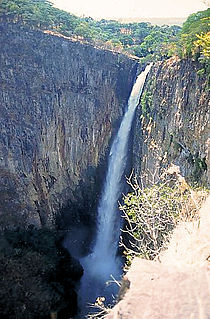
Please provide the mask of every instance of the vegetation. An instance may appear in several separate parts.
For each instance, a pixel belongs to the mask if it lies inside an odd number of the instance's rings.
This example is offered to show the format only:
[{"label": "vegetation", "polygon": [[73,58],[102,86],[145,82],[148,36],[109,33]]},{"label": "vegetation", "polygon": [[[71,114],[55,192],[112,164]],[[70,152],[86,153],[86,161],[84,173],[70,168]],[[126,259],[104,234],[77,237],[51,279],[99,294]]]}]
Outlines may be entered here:
[{"label": "vegetation", "polygon": [[198,72],[199,75],[203,75],[205,72],[209,77],[210,71],[210,31],[209,33],[210,27],[210,7],[209,9],[195,13],[189,16],[183,26],[178,47],[176,48],[180,57],[183,58],[191,58],[195,60],[200,62],[203,66]]},{"label": "vegetation", "polygon": [[138,183],[137,178],[129,177],[128,182],[133,191],[124,196],[123,203],[120,208],[123,212],[126,223],[126,228],[124,231],[128,240],[122,240],[121,244],[124,248],[128,266],[130,264],[134,256],[139,256],[148,259],[154,259],[166,245],[168,241],[171,232],[180,219],[188,221],[195,217],[202,201],[208,194],[208,190],[194,190],[187,184],[185,180],[180,174],[177,166],[172,165],[157,181],[150,182],[146,187],[143,182]]},{"label": "vegetation", "polygon": [[208,32],[210,28],[210,7],[209,9],[195,13],[189,16],[185,23],[184,23],[182,28],[180,42],[182,49],[182,57],[192,57],[196,59],[202,55],[203,58],[210,57],[210,49],[209,45],[210,39],[210,33]]},{"label": "vegetation", "polygon": [[149,23],[122,23],[112,20],[108,20],[94,21],[91,17],[81,18],[77,17],[62,10],[56,8],[47,0],[2,0],[0,7],[0,20],[29,26],[31,28],[37,28],[43,30],[48,30],[59,33],[65,36],[76,37],[80,40],[90,42],[108,49],[112,49],[137,56],[141,58],[146,57],[150,60],[156,58],[161,58],[169,55],[167,51],[169,44],[177,41],[177,35],[181,28],[177,26],[153,26]]},{"label": "vegetation", "polygon": [[90,17],[81,18],[54,7],[50,1],[46,0],[2,0],[0,7],[0,20],[29,26],[31,28],[37,28],[43,30],[47,30],[61,34],[68,37],[75,37],[82,41],[87,41],[107,49],[116,50],[128,54],[134,55],[146,62],[153,60],[158,60],[172,56],[173,54],[177,54],[182,58],[190,57],[198,60],[204,64],[205,70],[209,68],[209,63],[210,51],[209,47],[210,43],[209,22],[210,16],[210,9],[190,15],[184,24],[182,29],[178,26],[154,26],[147,22],[135,23],[122,23],[112,20],[104,20],[96,21]]},{"label": "vegetation", "polygon": [[76,28],[79,24],[79,18],[68,13],[64,11],[53,7],[49,1],[45,0],[3,0],[1,3],[1,11],[0,9],[1,16],[1,20],[16,23],[21,23],[29,26],[33,28],[47,29],[51,29],[65,33],[65,32],[69,35],[73,34]]},{"label": "vegetation", "polygon": [[[179,221],[191,221],[199,218],[198,211],[209,193],[208,189],[200,188],[193,189],[180,174],[179,167],[172,164],[157,180],[156,174],[144,176],[144,181],[138,182],[137,178],[131,175],[128,179],[128,183],[133,191],[124,196],[123,202],[120,207],[126,222],[126,226],[124,229],[124,237],[121,241],[121,247],[123,247],[126,258],[126,263],[125,270],[127,270],[131,264],[132,260],[135,256],[148,259],[154,259],[168,244],[171,233]],[[112,308],[106,307],[104,303],[105,297],[98,297],[95,303],[91,306],[99,311],[88,315],[89,319],[105,318]],[[118,299],[114,301],[112,307],[119,299],[122,292],[123,294],[123,289],[127,290],[129,286],[125,279],[120,283],[116,283],[121,287],[119,294]]]}]

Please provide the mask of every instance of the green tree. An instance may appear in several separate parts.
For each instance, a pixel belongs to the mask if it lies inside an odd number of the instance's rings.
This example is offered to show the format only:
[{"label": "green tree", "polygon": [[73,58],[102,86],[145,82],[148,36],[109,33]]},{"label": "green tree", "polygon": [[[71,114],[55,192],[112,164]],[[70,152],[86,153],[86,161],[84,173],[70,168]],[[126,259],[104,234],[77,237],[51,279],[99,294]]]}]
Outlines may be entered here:
[{"label": "green tree", "polygon": [[196,51],[196,46],[195,42],[198,40],[197,35],[202,35],[206,34],[209,30],[210,26],[210,9],[206,9],[208,10],[198,12],[193,14],[189,16],[185,23],[183,24],[183,28],[182,28],[180,45],[182,48],[182,53],[183,57],[193,57],[198,58],[199,56],[197,49]]},{"label": "green tree", "polygon": [[176,225],[181,220],[190,220],[195,217],[202,202],[208,195],[209,191],[204,189],[199,189],[197,200],[195,194],[196,190],[191,188],[177,170],[177,167],[172,165],[167,171],[159,177],[156,176],[156,181],[151,181],[146,186],[143,180],[139,183],[136,177],[128,179],[128,183],[131,187],[133,191],[124,196],[123,203],[119,206],[126,221],[125,236],[127,235],[127,246],[122,240],[121,244],[125,249],[128,266],[133,258],[133,256],[138,256],[149,259],[153,259],[158,255],[162,248],[166,246],[171,232]]},{"label": "green tree", "polygon": [[74,31],[76,35],[84,38],[90,40],[94,38],[94,33],[93,31],[89,26],[87,22],[83,22],[81,23],[76,27]]}]

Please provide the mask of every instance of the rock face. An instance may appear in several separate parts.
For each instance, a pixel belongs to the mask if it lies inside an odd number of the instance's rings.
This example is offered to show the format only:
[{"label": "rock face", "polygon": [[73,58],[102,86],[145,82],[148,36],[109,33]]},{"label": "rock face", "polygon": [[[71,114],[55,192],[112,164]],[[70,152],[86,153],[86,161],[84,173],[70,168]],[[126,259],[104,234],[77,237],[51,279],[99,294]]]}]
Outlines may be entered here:
[{"label": "rock face", "polygon": [[0,317],[14,319],[18,318],[25,319],[48,319],[46,318],[68,319],[74,316],[77,311],[77,295],[75,289],[76,284],[83,273],[83,269],[79,262],[72,258],[68,253],[61,245],[58,232],[54,230],[44,229],[29,229],[29,230],[0,232],[0,272],[5,275],[0,277]]},{"label": "rock face", "polygon": [[[22,227],[32,224],[38,226],[53,226],[58,219],[60,227],[66,227],[75,220],[85,220],[94,215],[94,207],[96,203],[104,165],[111,139],[119,124],[135,77],[137,65],[136,61],[119,54],[99,49],[63,38],[38,31],[31,31],[15,25],[0,25],[0,53],[1,57],[0,74],[1,83],[0,98],[0,176],[1,180],[0,221],[2,228]],[[58,217],[58,211],[63,212]]]},{"label": "rock face", "polygon": [[[191,181],[200,181],[206,185],[210,182],[208,169],[209,159],[209,125],[209,105],[208,84],[205,76],[201,77],[198,72],[199,66],[193,61],[179,61],[176,57],[167,61],[156,63],[152,68],[146,83],[138,111],[134,130],[133,161],[136,173],[148,182],[147,177],[158,177],[161,169],[173,163],[179,166],[182,174]],[[110,319],[160,319],[209,318],[210,310],[209,292],[210,284],[210,266],[209,261],[210,239],[209,231],[210,219],[209,212],[210,196],[200,211],[199,219],[192,222],[180,223],[174,231],[167,250],[163,251],[156,259],[152,261],[136,258],[132,263],[131,267],[122,283],[119,299],[122,299],[110,312],[105,318]]]},{"label": "rock face", "polygon": [[176,58],[172,58],[164,62],[158,62],[152,68],[147,80],[141,101],[141,108],[139,108],[136,123],[134,136],[134,166],[138,175],[144,175],[149,171],[153,174],[157,171],[157,176],[160,169],[171,163],[180,166],[181,174],[194,182],[201,181],[205,184],[210,183],[210,175],[207,171],[207,166],[209,159],[208,142],[209,132],[209,94],[207,77],[198,74],[199,66],[197,63],[186,60],[181,61]]}]

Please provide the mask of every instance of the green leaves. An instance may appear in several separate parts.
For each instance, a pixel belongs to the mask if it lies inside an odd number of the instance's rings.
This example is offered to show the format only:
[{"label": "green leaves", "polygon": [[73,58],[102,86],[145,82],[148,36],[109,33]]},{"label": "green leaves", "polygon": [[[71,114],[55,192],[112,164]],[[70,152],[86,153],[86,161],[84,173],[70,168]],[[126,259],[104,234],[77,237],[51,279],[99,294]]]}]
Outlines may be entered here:
[{"label": "green leaves", "polygon": [[44,30],[50,30],[58,32],[66,36],[75,35],[81,39],[89,41],[106,48],[134,55],[140,57],[143,63],[159,60],[170,57],[175,53],[184,58],[189,57],[196,59],[205,64],[205,69],[209,69],[209,41],[210,9],[190,15],[184,24],[180,35],[180,26],[154,26],[149,23],[122,23],[112,20],[106,20],[96,21],[90,17],[80,18],[57,8],[53,7],[52,3],[46,0],[2,0],[0,7],[0,20],[16,23],[20,22],[34,28],[38,28]]},{"label": "green leaves", "polygon": [[151,58],[160,53],[161,43],[170,41],[171,37],[175,36],[180,28],[164,27],[153,26],[149,23],[123,23],[113,20],[107,20],[95,21],[90,17],[80,18],[52,6],[51,2],[44,0],[2,0],[0,7],[0,18],[1,20],[15,23],[20,22],[34,28],[45,30],[55,31],[67,36],[75,35],[82,40],[90,41],[105,48],[122,52],[138,56],[139,57],[147,57]]},{"label": "green leaves", "polygon": [[198,58],[200,54],[204,54],[206,58],[209,58],[209,54],[205,55],[210,50],[209,43],[209,32],[208,34],[210,27],[210,7],[209,9],[195,13],[189,16],[189,17],[183,25],[182,31],[181,33],[180,46],[182,47],[182,51],[183,57],[189,57]]}]

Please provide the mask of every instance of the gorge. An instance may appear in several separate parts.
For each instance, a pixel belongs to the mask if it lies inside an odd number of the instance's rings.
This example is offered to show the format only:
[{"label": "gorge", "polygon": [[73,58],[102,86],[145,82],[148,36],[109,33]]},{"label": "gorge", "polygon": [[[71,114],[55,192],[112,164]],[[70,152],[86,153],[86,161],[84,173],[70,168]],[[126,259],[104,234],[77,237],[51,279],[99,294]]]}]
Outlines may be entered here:
[{"label": "gorge", "polygon": [[[120,232],[122,225],[121,217],[118,208],[118,204],[123,188],[122,178],[125,172],[127,162],[128,142],[132,123],[136,108],[139,103],[140,96],[143,88],[146,77],[152,65],[148,65],[144,71],[139,75],[133,87],[129,98],[127,110],[124,115],[117,134],[114,139],[109,155],[107,171],[101,197],[98,206],[97,229],[97,233],[94,245],[91,254],[80,260],[84,268],[84,275],[81,281],[81,286],[79,290],[79,295],[81,300],[80,305],[80,309],[86,309],[88,304],[94,304],[98,296],[103,296],[104,299],[110,303],[113,297],[109,296],[116,296],[118,288],[115,281],[119,281],[122,274],[122,260],[118,252]],[[85,316],[83,314],[81,318]]]},{"label": "gorge", "polygon": [[[48,229],[62,234],[66,238],[65,247],[70,240],[70,252],[78,259],[90,253],[90,244],[96,235],[97,206],[102,189],[108,160],[112,155],[111,146],[120,125],[139,66],[137,59],[125,55],[67,39],[15,24],[0,24],[1,40],[0,53],[1,57],[0,78],[1,83],[0,102],[0,175],[1,181],[0,212],[1,232],[33,231],[37,229]],[[141,107],[137,108],[133,130],[133,145],[129,145],[130,156],[135,172],[139,175],[149,170],[153,172],[160,167],[172,162],[180,166],[183,176],[199,180],[207,185],[209,181],[208,125],[209,99],[208,85],[206,77],[198,74],[199,66],[198,62],[172,58],[154,64],[147,78],[141,101]],[[69,312],[64,315],[61,310],[64,306],[53,301],[53,306],[49,305],[48,314],[45,309],[42,316],[39,309],[28,315],[30,304],[17,306],[21,318],[49,318],[51,311],[58,311],[58,318],[69,318]],[[76,261],[70,261],[70,267],[74,268],[74,278],[77,282],[83,273]],[[62,287],[58,285],[56,288],[62,296]],[[16,318],[13,312],[9,309],[11,318]],[[14,287],[18,282],[15,277]],[[1,242],[5,240],[3,235]]]}]

